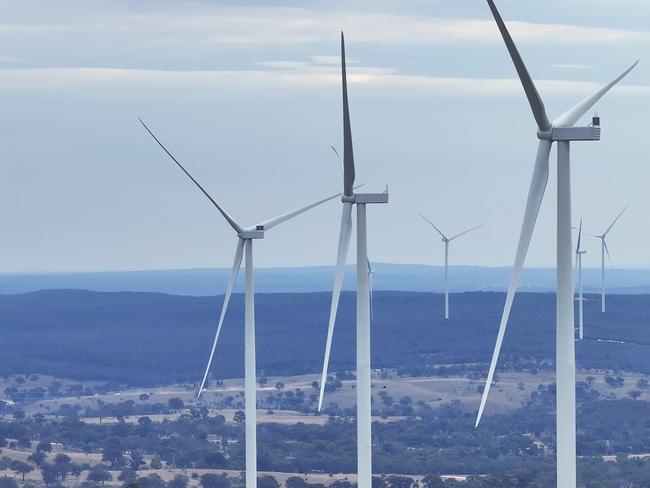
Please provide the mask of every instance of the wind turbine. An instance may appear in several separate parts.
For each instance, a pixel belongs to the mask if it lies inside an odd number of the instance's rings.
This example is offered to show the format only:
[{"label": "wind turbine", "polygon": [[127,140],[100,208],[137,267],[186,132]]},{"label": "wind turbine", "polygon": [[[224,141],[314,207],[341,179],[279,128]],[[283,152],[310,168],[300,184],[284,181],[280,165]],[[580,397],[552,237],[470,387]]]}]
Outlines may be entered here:
[{"label": "wind turbine", "polygon": [[256,488],[257,483],[256,420],[256,369],[253,264],[253,241],[264,238],[266,231],[342,194],[340,193],[328,197],[293,211],[265,221],[252,227],[244,227],[240,225],[222,208],[167,149],[142,120],[138,120],[166,153],[209,200],[217,209],[236,233],[238,238],[235,253],[234,261],[225,296],[214,340],[212,346],[208,362],[197,396],[199,398],[206,382],[234,285],[240,269],[243,257],[245,254],[245,310],[244,315],[245,329],[245,377],[244,381],[245,403],[245,442],[246,484],[247,488]]},{"label": "wind turbine", "polygon": [[581,218],[578,230],[578,236],[575,254],[576,256],[576,263],[578,280],[578,313],[579,321],[578,336],[579,340],[584,340],[584,322],[583,305],[584,301],[583,294],[582,269],[582,256],[586,254],[586,250],[581,249],[582,220]]},{"label": "wind turbine", "polygon": [[606,237],[618,220],[628,207],[630,205],[626,205],[612,222],[603,234],[599,235],[594,235],[591,237],[595,237],[601,240],[601,312],[604,313],[606,309],[606,301],[605,278],[605,255],[606,253],[611,262],[611,257],[609,251],[606,241]]},{"label": "wind turbine", "polygon": [[483,224],[474,227],[460,233],[452,237],[448,238],[426,217],[420,213],[421,217],[434,228],[441,237],[444,244],[444,315],[445,319],[449,319],[449,307],[448,284],[448,259],[449,243],[454,240],[479,228],[483,227]]},{"label": "wind turbine", "polygon": [[574,322],[572,268],[571,204],[570,191],[570,141],[595,141],[600,139],[600,120],[594,116],[593,125],[586,127],[574,127],[580,118],[612,87],[633,69],[638,61],[596,92],[567,111],[552,122],[548,119],[542,100],[508,31],[493,1],[487,0],[489,6],[511,57],[523,87],[538,127],[537,136],[540,140],[517,249],[497,338],[476,422],[478,426],[488,397],[513,301],[548,179],[550,150],[554,141],[558,143],[557,209],[557,281],[556,322],[557,482],[558,488],[576,488],[575,362]]},{"label": "wind turbine", "polygon": [[342,198],[343,204],[335,273],[323,369],[321,380],[318,410],[321,411],[329,363],[333,333],[352,230],[352,206],[357,205],[357,259],[356,263],[357,309],[356,318],[357,324],[356,365],[358,488],[371,488],[372,484],[371,406],[370,306],[369,267],[367,248],[366,204],[387,204],[389,196],[387,187],[384,193],[360,194],[354,192],[355,169],[348,99],[344,36],[341,32],[341,57],[343,112],[343,131],[344,149],[343,162],[344,190]]}]

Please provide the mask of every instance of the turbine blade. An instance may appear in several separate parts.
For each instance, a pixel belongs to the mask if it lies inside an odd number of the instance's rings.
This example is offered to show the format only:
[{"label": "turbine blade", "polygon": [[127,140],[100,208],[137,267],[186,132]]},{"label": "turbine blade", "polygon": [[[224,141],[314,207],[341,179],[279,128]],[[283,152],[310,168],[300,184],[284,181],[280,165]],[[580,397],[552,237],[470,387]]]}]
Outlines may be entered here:
[{"label": "turbine blade", "polygon": [[547,140],[540,140],[533,175],[530,186],[516,254],[510,279],[508,290],[494,350],[488,374],[477,417],[475,427],[479,424],[488,396],[498,360],[509,316],[519,281],[520,274],[523,266],[544,194],[549,174],[549,158],[552,142]]},{"label": "turbine blade", "polygon": [[577,279],[578,269],[578,262],[579,254],[577,251],[574,258],[573,276],[572,277],[573,281],[573,285],[572,290],[573,288],[573,293],[575,296],[576,290]]},{"label": "turbine blade", "polygon": [[582,227],[582,218],[581,218],[579,226],[579,228],[576,250],[576,254],[580,252],[581,241]]},{"label": "turbine blade", "polygon": [[462,236],[467,234],[484,226],[484,224],[482,224],[460,233],[450,238],[449,241],[451,241]]},{"label": "turbine blade", "polygon": [[355,177],[355,171],[352,139],[350,119],[348,99],[346,65],[344,35],[341,31],[341,57],[342,79],[343,109],[344,146],[344,155],[343,159],[344,171],[344,194],[349,197],[353,196],[353,188]]},{"label": "turbine blade", "polygon": [[341,168],[344,170],[343,162],[339,154],[339,153],[336,148],[332,145],[330,145],[331,148],[336,155],[338,159],[340,164],[341,164]]},{"label": "turbine blade", "polygon": [[309,210],[313,208],[329,201],[333,199],[341,196],[341,193],[337,193],[303,207],[265,221],[255,227],[263,227],[264,230],[268,230],[284,222]]},{"label": "turbine blade", "polygon": [[625,206],[613,221],[604,233],[603,236],[604,237],[608,234],[613,227],[627,208],[628,208],[629,204]]},{"label": "turbine blade", "polygon": [[202,392],[210,370],[217,343],[220,335],[221,330],[230,299],[241,265],[244,246],[244,239],[239,238],[237,243],[233,265],[226,292],[215,336],[204,375],[196,398],[199,399]]},{"label": "turbine blade", "polygon": [[237,233],[243,232],[243,228],[237,224],[231,216],[224,210],[192,176],[172,154],[168,150],[143,121],[139,117],[138,119],[140,122],[147,131],[165,152],[178,166],[200,190],[212,203],[219,211]]},{"label": "turbine blade", "polygon": [[610,266],[613,266],[613,264],[611,256],[605,239],[603,239],[604,249],[605,247],[606,254],[610,263]]},{"label": "turbine blade", "polygon": [[540,131],[546,131],[551,128],[551,124],[547,116],[543,102],[510,34],[495,5],[493,0],[487,0],[490,9],[492,13],[514,64],[528,100],[538,127]]},{"label": "turbine blade", "polygon": [[444,240],[449,240],[429,219],[422,214],[419,214],[422,218],[432,226],[441,236]]},{"label": "turbine blade", "polygon": [[334,280],[330,312],[325,353],[320,389],[318,408],[319,413],[321,411],[328,370],[334,329],[344,273],[350,242],[352,227],[352,202],[344,202],[342,209],[336,268]]},{"label": "turbine blade", "polygon": [[370,312],[371,322],[374,322],[374,318],[373,295],[373,277],[374,271],[368,258],[367,262],[369,283],[369,298]]},{"label": "turbine blade", "polygon": [[620,81],[640,62],[638,60],[622,73],[592,95],[583,100],[568,110],[553,121],[553,125],[561,127],[568,127],[572,126],[605,94]]}]

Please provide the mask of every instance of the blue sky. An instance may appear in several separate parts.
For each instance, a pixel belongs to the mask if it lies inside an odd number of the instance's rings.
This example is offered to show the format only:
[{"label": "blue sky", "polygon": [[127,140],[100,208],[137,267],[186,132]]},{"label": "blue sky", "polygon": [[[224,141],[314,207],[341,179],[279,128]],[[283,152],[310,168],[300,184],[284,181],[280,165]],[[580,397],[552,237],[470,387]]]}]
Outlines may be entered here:
[{"label": "blue sky", "polygon": [[[416,214],[421,211],[451,234],[483,222],[487,226],[455,244],[451,256],[452,264],[511,265],[537,142],[533,118],[484,0],[390,1],[231,2],[192,1],[0,0],[0,90],[2,147],[0,271],[109,270],[229,266],[236,241],[230,228],[162,153],[136,121],[140,115],[202,183],[241,223],[249,225],[340,190],[340,168],[329,146],[342,146],[338,34],[345,29],[349,62],[351,114],[358,179],[370,192],[391,185],[391,205],[369,209],[370,253],[376,261],[438,264],[442,256],[442,245]],[[599,233],[626,203],[631,205],[608,241],[617,266],[650,265],[650,235],[644,219],[648,207],[647,114],[650,97],[650,66],[643,57],[650,44],[650,3],[640,0],[546,1],[541,12],[533,2],[502,0],[497,3],[553,117],[640,58],[642,63],[596,107],[604,123],[602,142],[573,144],[573,208],[576,222],[582,215],[587,232]],[[270,232],[255,250],[259,266],[296,266],[334,263],[340,204],[333,202]],[[555,161],[527,263],[532,266],[554,266]],[[599,264],[597,241],[588,242],[587,266]]]}]

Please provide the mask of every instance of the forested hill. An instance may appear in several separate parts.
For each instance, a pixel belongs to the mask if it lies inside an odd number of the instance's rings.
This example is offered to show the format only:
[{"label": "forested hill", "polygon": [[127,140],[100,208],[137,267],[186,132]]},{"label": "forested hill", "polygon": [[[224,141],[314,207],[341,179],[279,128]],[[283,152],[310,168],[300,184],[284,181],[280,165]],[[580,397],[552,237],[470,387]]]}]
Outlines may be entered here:
[{"label": "forested hill", "polygon": [[[112,380],[132,385],[189,381],[196,381],[202,372],[212,340],[223,297],[195,297],[145,293],[107,293],[67,290],[58,290],[16,295],[0,295],[0,376],[18,373],[45,373],[82,380]],[[502,293],[455,293],[451,298],[452,320],[441,320],[441,296],[423,293],[375,292],[375,318],[372,329],[374,367],[394,367],[407,374],[430,374],[437,366],[467,364],[461,371],[471,369],[484,376],[493,347],[504,297]],[[328,293],[258,294],[256,298],[258,369],[263,376],[319,372],[322,362],[330,297]],[[586,305],[586,341],[577,344],[577,358],[581,367],[632,370],[650,373],[650,295],[622,296],[609,296],[607,314],[600,314],[600,302],[592,295]],[[553,294],[521,293],[516,299],[504,347],[504,364],[511,368],[550,367],[553,359],[555,298]],[[234,294],[214,364],[214,375],[221,377],[241,377],[243,368],[243,296]],[[334,341],[333,371],[354,369],[354,293],[343,293]],[[624,343],[597,341],[593,339],[605,339]]]}]

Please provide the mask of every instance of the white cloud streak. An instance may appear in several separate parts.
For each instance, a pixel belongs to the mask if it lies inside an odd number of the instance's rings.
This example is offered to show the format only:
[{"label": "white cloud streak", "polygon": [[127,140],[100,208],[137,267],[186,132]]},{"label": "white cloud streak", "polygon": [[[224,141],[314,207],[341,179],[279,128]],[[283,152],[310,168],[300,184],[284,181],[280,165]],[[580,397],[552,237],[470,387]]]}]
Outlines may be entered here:
[{"label": "white cloud streak", "polygon": [[[105,10],[82,9],[70,15],[67,8],[35,21],[20,20],[0,22],[0,34],[87,34],[91,35],[116,34],[149,38],[162,45],[191,41],[209,45],[238,44],[290,44],[331,42],[340,30],[345,30],[352,41],[380,43],[501,42],[493,20],[487,16],[483,19],[444,18],[363,12],[308,10],[300,8],[240,7],[209,5],[193,5],[183,8],[171,4],[154,10],[132,10],[104,6]],[[533,23],[524,21],[509,21],[508,25],[517,42],[596,44],[619,42],[650,42],[650,32],[574,25]],[[26,0],[24,4],[25,11],[35,2]]]},{"label": "white cloud streak", "polygon": [[[340,84],[340,73],[337,67],[314,66],[308,63],[280,62],[264,63],[274,69],[184,71],[100,68],[5,69],[0,69],[0,87],[25,90],[48,89],[104,88],[110,86],[116,89],[202,89],[209,90],[226,88],[233,92],[256,88],[255,94],[299,89],[304,93],[322,93]],[[521,85],[517,79],[443,77],[408,75],[381,68],[350,68],[349,73],[349,84],[364,86],[354,96],[378,95],[389,96],[501,96],[521,95]],[[595,82],[552,80],[537,80],[536,84],[543,94],[587,95],[598,89],[602,85]],[[650,95],[650,85],[621,85],[614,88],[612,93],[622,95]]]}]

